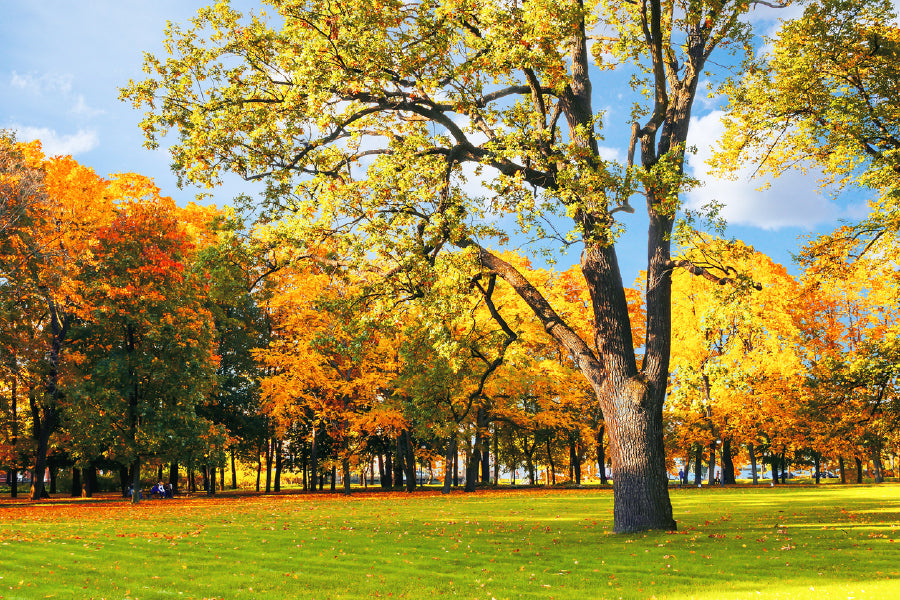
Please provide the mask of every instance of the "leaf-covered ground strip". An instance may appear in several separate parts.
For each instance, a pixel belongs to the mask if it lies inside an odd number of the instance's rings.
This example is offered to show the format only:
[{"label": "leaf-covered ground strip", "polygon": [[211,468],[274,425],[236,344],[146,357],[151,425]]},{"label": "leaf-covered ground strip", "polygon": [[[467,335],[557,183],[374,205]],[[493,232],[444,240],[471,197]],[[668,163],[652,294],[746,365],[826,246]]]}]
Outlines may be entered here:
[{"label": "leaf-covered ground strip", "polygon": [[32,504],[0,502],[0,599],[301,598],[426,597],[495,598],[900,598],[900,552],[896,541],[900,519],[900,484],[873,486],[689,488],[671,493],[679,527],[678,532],[612,535],[612,495],[608,490],[509,490],[442,496],[436,493],[358,493],[349,498],[331,494],[207,497],[146,501],[135,507],[119,499]]}]

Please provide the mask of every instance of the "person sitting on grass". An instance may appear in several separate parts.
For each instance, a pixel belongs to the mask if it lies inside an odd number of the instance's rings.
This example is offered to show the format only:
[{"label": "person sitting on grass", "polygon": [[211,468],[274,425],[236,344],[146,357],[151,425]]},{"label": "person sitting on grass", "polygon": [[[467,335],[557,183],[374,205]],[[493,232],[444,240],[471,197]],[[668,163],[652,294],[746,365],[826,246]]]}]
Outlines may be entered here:
[{"label": "person sitting on grass", "polygon": [[162,482],[159,482],[153,486],[151,490],[151,498],[155,497],[159,497],[161,499],[165,497],[165,493]]}]

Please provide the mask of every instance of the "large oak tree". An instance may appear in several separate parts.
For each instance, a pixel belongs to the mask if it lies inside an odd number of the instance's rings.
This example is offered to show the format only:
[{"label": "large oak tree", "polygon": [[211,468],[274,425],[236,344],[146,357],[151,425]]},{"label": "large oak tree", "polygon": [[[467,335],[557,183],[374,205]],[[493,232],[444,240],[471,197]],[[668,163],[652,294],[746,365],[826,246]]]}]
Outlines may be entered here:
[{"label": "large oak tree", "polygon": [[[421,2],[268,0],[275,15],[244,18],[223,1],[201,10],[188,27],[170,25],[166,33],[167,60],[146,56],[147,80],[128,84],[122,96],[150,109],[142,125],[152,147],[170,129],[180,136],[173,150],[175,171],[188,180],[215,186],[224,172],[265,181],[271,217],[290,216],[291,233],[311,244],[325,236],[343,238],[346,261],[363,261],[377,255],[382,264],[393,264],[385,276],[412,291],[429,283],[428,269],[440,251],[456,247],[485,271],[501,277],[517,291],[591,384],[606,418],[615,473],[615,531],[674,528],[663,455],[662,408],[668,376],[670,324],[671,235],[684,182],[683,163],[693,101],[708,58],[718,46],[743,50],[750,34],[740,18],[754,3],[743,0],[642,0],[610,3],[576,0],[491,1],[431,0]],[[584,340],[516,269],[489,248],[492,237],[510,234],[489,223],[489,217],[511,213],[512,230],[566,245],[581,244],[581,267],[590,292],[594,319],[591,342]],[[633,212],[628,199],[637,192],[645,197],[649,223],[647,238],[647,320],[642,365],[637,362],[617,254],[615,213]],[[613,164],[600,157],[598,138],[602,115],[592,96],[593,63],[601,69],[630,69],[649,102],[633,110],[627,166]],[[471,192],[464,179],[474,173],[489,179],[485,194]],[[569,222],[571,232],[558,231],[559,222]],[[713,278],[713,273],[684,264]]]}]

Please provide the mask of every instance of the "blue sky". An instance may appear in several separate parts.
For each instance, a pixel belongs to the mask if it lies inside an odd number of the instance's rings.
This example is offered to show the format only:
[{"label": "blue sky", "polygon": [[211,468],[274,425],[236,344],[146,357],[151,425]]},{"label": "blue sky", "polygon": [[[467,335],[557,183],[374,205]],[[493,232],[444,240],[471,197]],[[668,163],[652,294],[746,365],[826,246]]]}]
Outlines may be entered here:
[{"label": "blue sky", "polygon": [[[197,189],[179,190],[169,168],[167,150],[145,150],[138,125],[141,115],[128,104],[118,101],[118,88],[132,78],[142,78],[142,55],[146,51],[162,56],[161,39],[166,21],[186,22],[205,2],[193,0],[159,0],[152,2],[97,0],[41,0],[4,0],[0,32],[4,50],[0,54],[0,127],[16,130],[19,140],[41,139],[48,154],[69,154],[101,175],[130,171],[153,177],[165,193],[181,203],[192,200]],[[789,267],[790,255],[798,250],[798,236],[834,229],[840,218],[856,219],[864,214],[864,204],[858,196],[832,198],[819,193],[814,175],[792,173],[774,182],[767,191],[756,190],[763,183],[743,177],[734,182],[706,177],[704,162],[720,130],[718,99],[697,98],[690,141],[699,151],[689,162],[694,174],[705,180],[705,186],[685,197],[688,205],[698,205],[713,198],[723,203],[731,237],[739,237]],[[623,76],[606,80],[599,72],[594,84],[597,105],[607,108],[605,151],[609,156],[624,158],[629,131],[630,91]],[[626,284],[633,281],[646,259],[646,220],[635,200],[636,214],[625,217],[627,232],[618,251]],[[797,13],[759,9],[751,18],[760,33],[774,32],[779,17]],[[214,202],[223,206],[240,191],[252,191],[252,187],[237,180],[228,180],[223,189],[215,191]],[[234,3],[240,7],[258,7],[258,3],[243,0]],[[562,267],[578,258],[573,256],[559,262]]]}]

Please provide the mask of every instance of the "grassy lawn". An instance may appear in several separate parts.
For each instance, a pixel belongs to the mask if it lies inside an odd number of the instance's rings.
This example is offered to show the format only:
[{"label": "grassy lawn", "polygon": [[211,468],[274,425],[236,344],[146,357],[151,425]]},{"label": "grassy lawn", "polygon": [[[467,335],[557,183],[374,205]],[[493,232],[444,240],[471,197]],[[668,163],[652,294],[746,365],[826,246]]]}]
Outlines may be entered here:
[{"label": "grassy lawn", "polygon": [[518,490],[442,496],[436,493],[357,493],[348,500],[339,495],[295,495],[203,497],[145,501],[135,508],[120,499],[33,504],[0,500],[0,599],[298,598],[435,597],[486,598],[900,598],[900,492],[898,483],[878,486],[782,486],[671,490],[679,532],[632,535],[612,535],[612,498],[610,490]]}]

